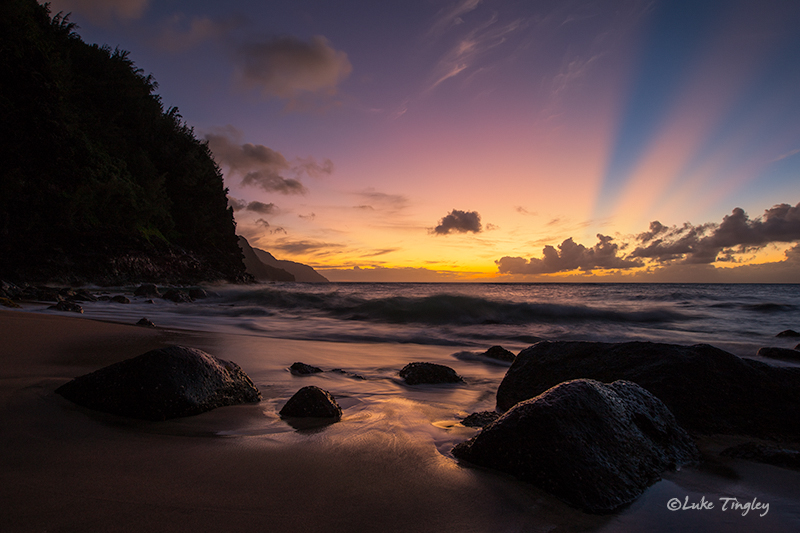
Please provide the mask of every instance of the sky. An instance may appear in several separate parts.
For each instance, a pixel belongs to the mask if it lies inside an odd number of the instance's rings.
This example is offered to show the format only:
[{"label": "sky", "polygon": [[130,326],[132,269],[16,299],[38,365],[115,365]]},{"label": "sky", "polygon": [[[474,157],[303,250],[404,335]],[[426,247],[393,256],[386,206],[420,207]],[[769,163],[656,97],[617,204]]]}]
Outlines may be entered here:
[{"label": "sky", "polygon": [[493,281],[800,282],[800,25],[800,3],[792,0],[558,0],[405,0],[401,1],[255,0],[52,0],[51,11],[69,13],[83,41],[128,50],[137,67],[154,76],[165,107],[176,107],[198,138],[206,140],[222,172],[240,235],[278,258],[307,263],[332,281]]}]

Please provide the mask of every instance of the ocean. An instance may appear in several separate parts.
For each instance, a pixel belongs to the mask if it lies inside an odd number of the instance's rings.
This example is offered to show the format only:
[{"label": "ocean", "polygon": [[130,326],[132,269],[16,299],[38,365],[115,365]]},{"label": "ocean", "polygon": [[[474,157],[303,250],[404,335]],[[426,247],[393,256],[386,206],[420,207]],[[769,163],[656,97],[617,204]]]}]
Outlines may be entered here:
[{"label": "ocean", "polygon": [[[684,344],[709,343],[744,357],[754,357],[761,346],[795,347],[797,339],[775,337],[781,331],[800,328],[800,285],[590,284],[554,284],[277,283],[245,286],[208,286],[209,297],[188,304],[133,296],[134,287],[91,290],[96,293],[127,294],[132,303],[83,302],[84,318],[132,324],[145,316],[157,325],[158,342],[189,345],[241,365],[264,395],[259,404],[218,409],[207,414],[159,423],[129,423],[133,431],[187,437],[219,437],[237,448],[271,447],[342,462],[341,477],[324,482],[316,471],[333,467],[321,459],[295,474],[337,487],[362,487],[391,476],[393,498],[402,493],[407,500],[430,485],[440,495],[478,491],[491,500],[492,518],[474,531],[487,530],[489,522],[504,531],[544,530],[641,531],[673,531],[687,525],[694,531],[796,531],[800,520],[797,472],[741,461],[727,461],[724,471],[695,467],[667,474],[631,506],[610,517],[591,517],[572,511],[550,496],[503,475],[459,465],[450,453],[454,445],[470,438],[479,431],[460,423],[470,413],[495,409],[495,393],[510,364],[485,358],[482,353],[497,344],[515,353],[539,340],[648,341]],[[297,389],[313,384],[330,392],[343,409],[342,421],[323,427],[296,427],[277,414]],[[719,513],[683,514],[667,511],[667,502],[675,498],[717,499],[731,496],[771,503],[770,516],[763,518]],[[418,360],[448,365],[464,378],[463,384],[407,386],[397,375],[404,365]],[[96,370],[95,357],[85,353],[68,373],[78,375]],[[288,370],[295,361],[319,367],[323,372],[298,377]],[[25,304],[25,311],[67,315],[38,304]],[[65,346],[70,354],[81,354],[82,346]],[[108,340],[109,354],[116,349],[117,338]],[[773,364],[794,365],[798,363],[768,361]]]}]

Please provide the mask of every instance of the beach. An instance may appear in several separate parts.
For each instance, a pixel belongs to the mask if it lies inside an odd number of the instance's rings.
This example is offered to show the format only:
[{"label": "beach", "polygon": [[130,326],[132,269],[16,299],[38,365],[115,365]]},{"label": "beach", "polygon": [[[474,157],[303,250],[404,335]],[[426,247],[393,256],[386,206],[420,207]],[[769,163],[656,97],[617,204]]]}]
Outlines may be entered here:
[{"label": "beach", "polygon": [[[0,310],[0,407],[3,423],[0,432],[0,498],[3,503],[0,531],[239,531],[667,531],[796,531],[800,525],[800,472],[736,459],[719,458],[666,475],[633,504],[611,515],[589,515],[573,509],[544,492],[501,474],[460,464],[448,453],[452,445],[473,436],[477,430],[461,426],[457,420],[469,412],[493,408],[493,393],[506,368],[453,358],[454,347],[396,344],[379,348],[370,344],[320,342],[172,328],[153,329],[80,317]],[[161,422],[131,420],[79,408],[53,391],[71,378],[171,343],[190,346],[238,363],[252,378],[265,398],[258,404],[225,407],[197,416]],[[317,384],[333,392],[345,412],[341,422],[316,429],[296,430],[280,419],[276,413],[294,391],[306,384]],[[467,380],[467,385],[452,390],[439,386],[408,388],[390,378],[400,360],[449,361]],[[380,348],[387,362],[378,375],[354,380],[352,375],[327,372],[308,378],[290,375],[285,368],[297,360],[330,368],[335,360],[350,373],[366,373],[364,364]],[[751,512],[724,506],[724,497],[770,505],[767,512],[753,504]],[[700,448],[709,453],[731,444],[732,438],[707,438]],[[691,509],[691,502],[714,501],[714,508]],[[683,508],[671,511],[667,503],[678,498]]]}]

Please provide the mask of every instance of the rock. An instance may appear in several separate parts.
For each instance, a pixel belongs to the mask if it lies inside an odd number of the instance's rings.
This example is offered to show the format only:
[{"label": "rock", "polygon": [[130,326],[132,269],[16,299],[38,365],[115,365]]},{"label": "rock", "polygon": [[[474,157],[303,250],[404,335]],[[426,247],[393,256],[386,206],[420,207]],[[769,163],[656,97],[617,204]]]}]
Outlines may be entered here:
[{"label": "rock", "polygon": [[800,368],[776,367],[756,360],[744,359],[709,345],[684,346],[643,342],[609,343],[587,342],[543,341],[521,351],[507,372],[497,391],[497,408],[502,412],[519,402],[538,395],[561,382],[581,378],[594,379],[606,383],[622,379],[637,383],[664,402],[684,429],[698,433],[718,433],[800,438],[800,417],[793,415],[800,412]]},{"label": "rock", "polygon": [[11,308],[21,308],[21,306],[15,302],[6,297],[0,297],[0,305]]},{"label": "rock", "polygon": [[71,301],[63,300],[54,305],[47,308],[52,309],[60,311],[71,312],[83,313],[83,309],[80,305]]},{"label": "rock", "polygon": [[300,362],[294,362],[290,367],[290,372],[295,375],[306,375],[323,372],[324,371],[320,368],[313,366]]},{"label": "rock", "polygon": [[461,421],[462,425],[469,427],[478,427],[482,428],[496,421],[500,416],[500,414],[494,411],[485,411],[481,412],[477,412],[469,415]]},{"label": "rock", "polygon": [[134,296],[153,297],[160,297],[161,295],[156,285],[150,283],[140,285],[134,292]]},{"label": "rock", "polygon": [[151,321],[145,317],[141,318],[136,324],[136,325],[146,327],[157,328],[156,324]]},{"label": "rock", "polygon": [[663,471],[698,460],[699,454],[688,434],[678,425],[667,407],[653,395],[634,383],[619,380],[609,385],[592,380],[579,379],[559,384],[536,397],[518,404],[473,438],[456,446],[452,453],[458,459],[511,474],[552,494],[573,506],[590,513],[610,512],[634,500],[659,479]]},{"label": "rock", "polygon": [[188,293],[189,297],[193,300],[204,299],[208,297],[208,293],[204,289],[195,287],[189,289]]},{"label": "rock", "polygon": [[775,336],[781,338],[786,337],[800,337],[800,333],[796,331],[790,329],[780,332]]},{"label": "rock", "polygon": [[181,346],[172,346],[150,351],[137,357],[113,364],[86,375],[78,377],[58,388],[56,392],[72,402],[91,409],[137,419],[162,420],[199,414],[219,407],[260,401],[261,394],[244,371],[234,363],[218,359],[200,350]]},{"label": "rock", "polygon": [[345,375],[353,379],[360,380],[365,380],[366,378],[359,374],[345,370],[340,368],[335,368],[337,369],[332,369],[331,372],[340,374]]},{"label": "rock", "polygon": [[85,302],[87,301],[92,302],[97,301],[97,297],[92,294],[86,289],[79,289],[75,291],[73,290],[67,290],[68,296],[65,296],[68,300]]},{"label": "rock", "polygon": [[800,352],[794,349],[775,347],[763,347],[758,350],[757,355],[762,357],[790,361],[800,361]]},{"label": "rock", "polygon": [[800,344],[796,345],[794,349],[796,350],[800,350]]},{"label": "rock", "polygon": [[129,299],[126,296],[122,295],[115,295],[109,300],[115,303],[125,304],[129,304],[131,303]]},{"label": "rock", "polygon": [[501,346],[491,346],[483,355],[486,357],[502,361],[509,362],[513,362],[516,356],[511,352],[507,350]]},{"label": "rock", "polygon": [[279,412],[281,417],[314,418],[330,418],[338,420],[342,417],[342,410],[331,394],[327,391],[315,386],[306,386],[297,391],[289,400]]},{"label": "rock", "polygon": [[176,303],[188,303],[193,302],[189,295],[182,291],[178,289],[169,289],[163,294],[162,298],[168,300],[172,301]]},{"label": "rock", "polygon": [[459,383],[464,381],[452,368],[442,365],[425,362],[413,362],[406,365],[399,373],[400,377],[404,379],[408,385],[424,384]]},{"label": "rock", "polygon": [[754,442],[748,442],[728,448],[719,454],[726,457],[738,458],[781,467],[788,468],[800,469],[800,451],[780,448],[763,444],[759,444]]}]

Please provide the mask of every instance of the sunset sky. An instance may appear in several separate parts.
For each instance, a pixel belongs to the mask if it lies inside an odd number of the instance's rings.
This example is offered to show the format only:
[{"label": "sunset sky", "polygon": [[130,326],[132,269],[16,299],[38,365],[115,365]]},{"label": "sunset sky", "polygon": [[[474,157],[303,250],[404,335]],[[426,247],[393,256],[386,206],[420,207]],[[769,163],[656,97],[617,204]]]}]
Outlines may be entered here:
[{"label": "sunset sky", "polygon": [[206,139],[225,177],[240,235],[279,258],[307,263],[333,281],[800,281],[800,2],[771,0],[538,1],[468,0],[340,1],[52,0],[50,10],[69,12],[84,41],[126,49],[137,66],[154,75],[165,107],[176,106],[198,137]]}]

